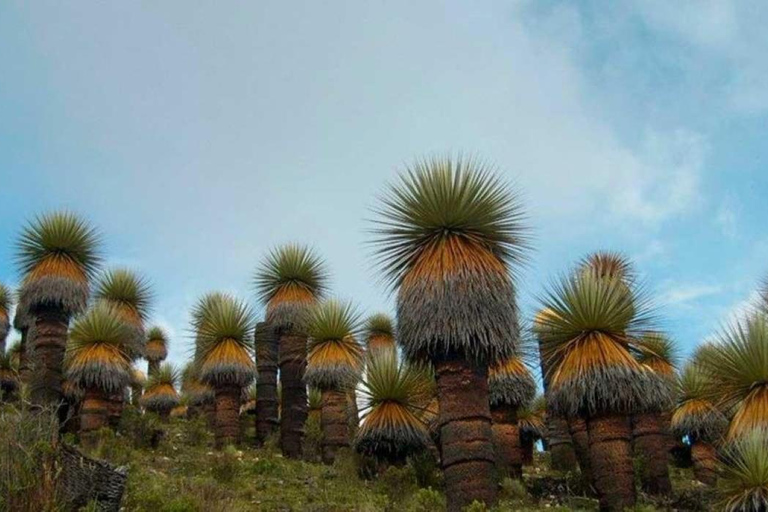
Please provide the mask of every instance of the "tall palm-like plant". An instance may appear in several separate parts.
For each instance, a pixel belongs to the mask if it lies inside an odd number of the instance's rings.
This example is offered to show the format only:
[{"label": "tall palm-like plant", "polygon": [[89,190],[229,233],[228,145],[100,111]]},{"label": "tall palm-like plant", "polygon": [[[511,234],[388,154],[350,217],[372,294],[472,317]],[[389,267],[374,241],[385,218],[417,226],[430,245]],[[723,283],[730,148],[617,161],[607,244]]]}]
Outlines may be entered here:
[{"label": "tall palm-like plant", "polygon": [[95,230],[84,220],[70,212],[56,212],[38,217],[24,228],[17,242],[16,251],[18,265],[22,275],[17,313],[24,320],[23,325],[34,333],[26,341],[25,354],[34,354],[35,371],[31,375],[31,401],[39,405],[61,403],[62,367],[70,317],[85,310],[89,298],[90,281],[97,271],[100,260],[99,252],[100,240]]},{"label": "tall palm-like plant", "polygon": [[638,340],[636,357],[639,362],[650,369],[661,378],[667,391],[666,396],[661,396],[656,408],[647,412],[633,415],[632,419],[633,437],[633,445],[635,456],[642,459],[641,484],[644,490],[650,494],[669,494],[672,490],[669,474],[668,462],[671,439],[669,428],[672,406],[672,397],[676,374],[676,364],[677,358],[676,347],[670,339],[661,333],[648,333]]},{"label": "tall palm-like plant", "polygon": [[395,327],[393,321],[388,315],[381,313],[371,315],[366,321],[364,328],[364,335],[368,357],[374,357],[376,352],[380,350],[396,351],[395,336]]},{"label": "tall palm-like plant", "polygon": [[517,356],[513,356],[491,367],[489,374],[489,386],[491,413],[493,422],[492,426],[496,451],[496,463],[500,473],[515,478],[522,478],[522,453],[520,443],[521,438],[517,415],[518,409],[529,404],[536,394],[536,385],[532,375],[521,358]]},{"label": "tall palm-like plant", "polygon": [[436,414],[437,410],[430,410],[435,392],[434,374],[428,366],[421,364],[399,364],[396,353],[386,350],[377,352],[368,359],[365,375],[361,385],[362,409],[362,422],[355,439],[355,447],[358,452],[375,457],[379,460],[390,464],[399,465],[405,463],[407,457],[425,450],[431,443],[428,428],[424,420],[425,415]]},{"label": "tall palm-like plant", "polygon": [[723,477],[720,489],[725,498],[722,503],[723,509],[727,512],[763,512],[768,510],[768,431],[764,428],[757,428],[744,434],[726,449],[721,465],[721,469]]},{"label": "tall palm-like plant", "polygon": [[267,322],[260,322],[256,325],[255,336],[257,371],[256,431],[257,443],[262,444],[277,429],[279,424],[277,388],[278,351],[277,339],[275,335],[275,331]]},{"label": "tall palm-like plant", "polygon": [[177,390],[180,378],[180,372],[175,366],[169,363],[163,363],[153,375],[149,377],[147,382],[146,387],[141,399],[141,403],[146,409],[159,415],[161,419],[165,420],[169,417],[171,410],[178,406],[180,401],[180,396]]},{"label": "tall palm-like plant", "polygon": [[10,310],[13,303],[13,295],[10,289],[0,282],[0,353],[4,353],[6,349],[6,339],[11,326],[10,321]]},{"label": "tall palm-like plant", "polygon": [[108,396],[125,388],[130,381],[131,375],[130,357],[124,351],[123,342],[129,331],[116,309],[106,304],[98,304],[74,322],[66,349],[64,364],[67,379],[73,388],[81,388],[84,392],[80,415],[80,433],[86,443],[92,442],[91,434],[109,425],[108,416]]},{"label": "tall palm-like plant", "polygon": [[544,304],[552,313],[541,317],[536,327],[548,368],[548,399],[554,413],[569,418],[580,417],[585,419],[588,432],[591,473],[603,509],[620,511],[634,505],[636,499],[631,451],[631,428],[628,416],[652,410],[667,390],[651,369],[640,364],[632,355],[633,346],[640,335],[648,330],[648,303],[621,279],[601,276],[597,271],[582,271],[555,284],[544,298]]},{"label": "tall palm-like plant", "polygon": [[309,346],[305,379],[307,384],[320,390],[322,394],[321,425],[322,431],[322,459],[325,464],[332,464],[338,450],[350,446],[350,441],[347,392],[358,382],[364,363],[364,352],[356,338],[359,328],[360,315],[350,303],[331,299],[318,304],[310,311],[308,321]]},{"label": "tall palm-like plant", "polygon": [[[146,280],[131,270],[119,268],[107,270],[99,279],[94,290],[94,298],[99,302],[104,302],[112,306],[127,327],[126,336],[122,341],[122,350],[133,362],[144,355],[145,343],[144,323],[147,317],[152,296],[150,288]],[[109,418],[112,426],[116,427],[120,420],[124,405],[126,389],[115,391],[109,398],[110,404]]]},{"label": "tall palm-like plant", "polygon": [[282,452],[288,457],[297,458],[301,456],[304,427],[307,416],[307,395],[304,377],[306,366],[307,350],[306,327],[308,312],[326,292],[328,275],[322,260],[308,248],[290,243],[272,251],[257,271],[255,278],[256,289],[262,302],[266,307],[266,322],[275,329],[275,334],[278,338],[280,377],[282,392],[281,400],[280,435]]},{"label": "tall palm-like plant", "polygon": [[200,381],[214,389],[216,409],[216,426],[215,430],[216,446],[219,448],[239,442],[239,411],[241,390],[254,380],[256,368],[252,356],[252,339],[254,323],[252,311],[246,304],[231,296],[225,296],[209,303],[202,312],[202,318],[197,335],[196,360]]},{"label": "tall palm-like plant", "polygon": [[712,380],[708,372],[704,371],[694,358],[682,369],[675,382],[675,394],[676,404],[671,419],[671,431],[679,438],[687,437],[691,445],[694,474],[697,480],[708,485],[714,485],[717,479],[716,468],[717,452],[715,446],[721,438],[727,426],[727,420],[723,414],[710,399]]},{"label": "tall palm-like plant", "polygon": [[449,510],[458,510],[476,500],[490,504],[495,501],[494,460],[487,377],[489,365],[512,355],[514,348],[509,339],[517,324],[513,268],[522,258],[527,243],[522,210],[517,196],[489,168],[475,160],[445,157],[416,162],[382,197],[374,243],[380,264],[390,285],[397,290],[398,341],[406,357],[429,359],[435,366],[439,400],[442,461]]},{"label": "tall palm-like plant", "polygon": [[160,365],[168,357],[168,335],[160,326],[154,326],[148,330],[145,348],[145,357],[148,362],[148,375],[151,376],[156,372]]},{"label": "tall palm-like plant", "polygon": [[533,456],[534,446],[537,441],[545,438],[547,434],[546,430],[546,399],[544,395],[538,395],[528,404],[519,409],[517,415],[520,434],[523,466],[533,465]]},{"label": "tall palm-like plant", "polygon": [[699,357],[702,369],[711,375],[712,383],[710,397],[731,419],[726,435],[726,440],[731,441],[757,428],[768,428],[768,315],[756,312],[752,317],[735,323],[724,329],[711,349],[701,352]]}]

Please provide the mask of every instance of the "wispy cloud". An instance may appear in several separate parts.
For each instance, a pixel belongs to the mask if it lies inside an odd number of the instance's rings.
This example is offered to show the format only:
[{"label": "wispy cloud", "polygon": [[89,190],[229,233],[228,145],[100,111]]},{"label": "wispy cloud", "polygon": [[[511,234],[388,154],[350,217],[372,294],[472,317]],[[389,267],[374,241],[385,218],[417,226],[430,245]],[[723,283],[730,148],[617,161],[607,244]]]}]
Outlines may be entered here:
[{"label": "wispy cloud", "polygon": [[689,307],[695,302],[700,299],[718,294],[723,291],[723,287],[718,285],[703,284],[695,283],[668,283],[659,294],[659,303],[666,306]]},{"label": "wispy cloud", "polygon": [[738,217],[736,207],[731,200],[725,200],[720,206],[717,211],[714,222],[724,236],[731,238],[735,238],[738,234]]}]

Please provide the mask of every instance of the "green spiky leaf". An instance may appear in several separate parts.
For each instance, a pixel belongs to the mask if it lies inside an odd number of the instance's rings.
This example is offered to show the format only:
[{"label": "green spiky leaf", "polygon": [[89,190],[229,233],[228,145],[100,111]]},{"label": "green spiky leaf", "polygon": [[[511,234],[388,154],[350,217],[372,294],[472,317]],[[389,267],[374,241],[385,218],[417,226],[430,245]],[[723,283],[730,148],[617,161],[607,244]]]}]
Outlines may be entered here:
[{"label": "green spiky leaf", "polygon": [[95,387],[109,393],[120,391],[130,382],[131,372],[130,358],[124,351],[123,342],[128,332],[127,326],[121,319],[116,309],[108,304],[99,303],[82,316],[76,319],[71,329],[64,359],[64,365],[67,379],[77,386],[85,388]]},{"label": "green spiky leaf", "polygon": [[721,475],[720,490],[724,497],[722,505],[724,510],[728,512],[756,511],[768,509],[768,429],[760,428],[751,431],[733,444],[726,450],[721,462]]},{"label": "green spiky leaf", "polygon": [[528,243],[527,230],[524,225],[525,216],[516,193],[498,177],[491,167],[474,159],[436,157],[431,159],[417,161],[402,174],[398,182],[390,186],[381,200],[382,205],[376,210],[379,216],[373,244],[387,281],[395,287],[400,285],[404,276],[417,262],[424,248],[434,244],[449,236],[466,237],[484,246],[509,266],[521,262]]},{"label": "green spiky leaf", "polygon": [[153,295],[148,281],[131,270],[120,268],[108,270],[101,276],[95,288],[94,297],[98,300],[105,300],[119,307],[125,308],[133,313],[142,321],[146,320]]},{"label": "green spiky leaf", "polygon": [[272,250],[256,272],[254,281],[259,298],[265,305],[281,291],[288,287],[295,287],[305,291],[316,298],[321,298],[327,290],[329,274],[321,258],[309,248],[296,244],[287,244]]},{"label": "green spiky leaf", "polygon": [[49,257],[61,257],[67,259],[79,267],[86,276],[91,277],[95,274],[101,261],[99,250],[101,241],[98,233],[88,222],[73,213],[64,211],[50,213],[37,217],[24,228],[17,243],[17,261],[23,274],[28,274]]}]

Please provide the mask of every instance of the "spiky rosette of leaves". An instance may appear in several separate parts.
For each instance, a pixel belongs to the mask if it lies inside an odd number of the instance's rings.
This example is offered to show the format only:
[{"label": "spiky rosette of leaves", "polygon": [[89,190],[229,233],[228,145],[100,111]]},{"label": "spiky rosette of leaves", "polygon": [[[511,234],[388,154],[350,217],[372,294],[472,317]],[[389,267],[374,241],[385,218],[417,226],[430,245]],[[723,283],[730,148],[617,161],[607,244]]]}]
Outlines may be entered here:
[{"label": "spiky rosette of leaves", "polygon": [[145,351],[145,357],[148,361],[159,362],[164,361],[168,355],[168,335],[160,326],[153,326],[147,333],[147,338],[144,353]]},{"label": "spiky rosette of leaves", "polygon": [[18,367],[14,364],[12,354],[9,352],[0,352],[0,389],[6,391],[13,391],[17,389],[19,384]]},{"label": "spiky rosette of leaves", "polygon": [[630,414],[658,410],[668,398],[668,390],[661,378],[634,358],[631,352],[642,334],[649,331],[650,316],[649,303],[643,295],[616,278],[602,278],[595,272],[581,272],[556,282],[542,300],[546,313],[538,316],[534,329],[539,339],[548,384],[549,404],[552,412],[566,417],[604,413]]},{"label": "spiky rosette of leaves", "polygon": [[99,253],[100,237],[95,230],[85,220],[70,212],[54,212],[37,217],[24,228],[16,244],[16,259],[23,278],[20,289],[18,309],[24,315],[37,306],[52,305],[63,308],[66,312],[72,314],[85,311],[89,295],[89,282],[96,272],[101,261]]},{"label": "spiky rosette of leaves", "polygon": [[713,384],[710,389],[710,398],[732,418],[726,436],[729,441],[756,428],[763,427],[768,428],[768,317],[760,312],[747,319],[735,322],[722,330],[714,346],[698,355],[701,366],[710,376]]},{"label": "spiky rosette of leaves", "polygon": [[394,323],[390,316],[383,313],[377,313],[368,317],[364,326],[364,336],[369,354],[379,349],[396,350],[395,339],[395,328]]},{"label": "spiky rosette of leaves", "polygon": [[94,297],[97,301],[106,302],[113,306],[130,330],[130,336],[123,341],[125,350],[133,361],[144,356],[145,340],[144,322],[149,312],[150,303],[152,299],[152,292],[147,281],[133,271],[126,269],[119,268],[109,270],[100,276],[95,288]]},{"label": "spiky rosette of leaves", "polygon": [[400,364],[392,352],[380,352],[368,362],[365,377],[359,390],[362,401],[362,422],[356,435],[355,446],[359,452],[382,457],[405,456],[423,449],[429,444],[429,431],[423,418],[428,411],[435,395],[434,376],[427,365],[417,364]]},{"label": "spiky rosette of leaves", "polygon": [[199,369],[199,377],[201,381],[213,387],[231,385],[244,387],[250,384],[256,373],[256,367],[251,355],[254,320],[252,311],[245,303],[231,296],[224,296],[219,300],[215,300],[209,303],[202,312],[202,320],[197,334],[196,363]]},{"label": "spiky rosette of leaves", "polygon": [[502,181],[492,168],[473,159],[438,157],[417,162],[401,174],[399,181],[389,186],[377,211],[378,218],[372,243],[385,279],[397,292],[398,341],[407,358],[436,357],[449,352],[457,352],[477,362],[494,362],[512,355],[508,334],[517,330],[518,314],[514,297],[514,273],[524,254],[528,244],[523,212],[520,201],[509,185]]},{"label": "spiky rosette of leaves", "polygon": [[162,412],[169,411],[178,405],[180,401],[180,397],[176,389],[179,382],[180,375],[178,370],[173,364],[166,363],[161,365],[157,371],[148,379],[145,391],[141,398],[142,405],[147,409],[154,412]]},{"label": "spiky rosette of leaves", "polygon": [[130,383],[131,361],[124,349],[123,342],[130,331],[114,307],[104,303],[99,303],[75,320],[70,332],[64,358],[65,377],[75,385],[85,389],[96,388],[105,393],[118,393]]},{"label": "spiky rosette of leaves", "polygon": [[282,329],[292,328],[303,330],[309,308],[327,292],[329,274],[322,259],[310,248],[296,244],[286,244],[270,251],[266,259],[257,270],[254,281],[259,298],[266,307],[266,321],[277,328]]},{"label": "spiky rosette of leaves", "polygon": [[538,395],[531,401],[517,410],[518,425],[522,434],[530,435],[534,438],[542,438],[546,437],[546,399],[544,395]]},{"label": "spiky rosette of leaves", "polygon": [[607,251],[598,251],[587,256],[582,259],[579,265],[579,271],[595,272],[600,278],[614,278],[629,284],[635,283],[636,278],[636,274],[633,263],[627,257],[620,253]]},{"label": "spiky rosette of leaves", "polygon": [[496,364],[489,369],[489,375],[488,379],[490,404],[495,407],[504,404],[517,408],[524,406],[534,398],[536,393],[536,384],[532,374],[520,357],[513,356]]},{"label": "spiky rosette of leaves", "polygon": [[723,414],[710,399],[713,382],[710,375],[694,360],[686,365],[677,377],[675,385],[676,404],[671,419],[671,427],[676,436],[680,437],[689,436],[695,440],[699,439],[711,443],[717,441],[723,434],[727,426],[727,420]]},{"label": "spiky rosette of leaves", "polygon": [[649,367],[658,374],[671,379],[674,379],[679,358],[677,347],[669,337],[659,332],[649,332],[640,337],[634,345],[637,351],[636,357],[639,362]]},{"label": "spiky rosette of leaves", "polygon": [[308,385],[322,389],[346,390],[358,381],[364,364],[364,352],[357,339],[360,323],[360,314],[351,303],[331,299],[318,304],[309,311],[307,329],[309,335],[307,365],[305,381]]},{"label": "spiky rosette of leaves", "polygon": [[193,362],[189,362],[184,368],[182,372],[182,392],[187,398],[189,405],[196,406],[212,402],[215,398],[215,392],[211,387],[199,380],[199,370]]},{"label": "spiky rosette of leaves", "polygon": [[726,449],[721,461],[720,490],[724,498],[722,503],[723,509],[727,512],[754,512],[768,510],[768,431],[764,427],[750,431],[733,443]]},{"label": "spiky rosette of leaves", "polygon": [[205,314],[214,304],[228,300],[230,298],[227,294],[220,292],[209,292],[202,296],[195,304],[192,309],[191,315],[192,319],[192,327],[195,332],[199,331],[205,319]]}]

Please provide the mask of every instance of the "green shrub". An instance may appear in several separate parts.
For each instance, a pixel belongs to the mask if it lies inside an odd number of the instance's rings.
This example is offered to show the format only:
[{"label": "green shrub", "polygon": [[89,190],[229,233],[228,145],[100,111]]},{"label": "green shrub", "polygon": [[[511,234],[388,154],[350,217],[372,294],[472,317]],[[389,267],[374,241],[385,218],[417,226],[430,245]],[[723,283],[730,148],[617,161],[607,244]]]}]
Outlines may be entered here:
[{"label": "green shrub", "polygon": [[442,475],[438,468],[438,462],[434,455],[429,450],[425,450],[409,459],[409,464],[413,469],[416,480],[419,487],[424,488],[429,487],[438,488],[442,488]]},{"label": "green shrub", "polygon": [[400,503],[418,490],[416,478],[413,468],[408,465],[401,467],[390,466],[379,478],[375,485],[385,494],[386,494],[393,503]]},{"label": "green shrub", "polygon": [[423,488],[416,491],[411,497],[407,503],[405,510],[408,512],[441,512],[445,510],[446,506],[446,499],[444,495],[438,491],[431,488]]},{"label": "green shrub", "polygon": [[235,478],[238,472],[240,464],[240,460],[238,456],[238,450],[234,447],[230,445],[225,448],[221,453],[216,454],[211,462],[211,474],[217,482],[224,483],[231,483]]}]

